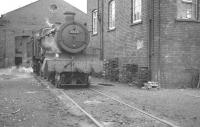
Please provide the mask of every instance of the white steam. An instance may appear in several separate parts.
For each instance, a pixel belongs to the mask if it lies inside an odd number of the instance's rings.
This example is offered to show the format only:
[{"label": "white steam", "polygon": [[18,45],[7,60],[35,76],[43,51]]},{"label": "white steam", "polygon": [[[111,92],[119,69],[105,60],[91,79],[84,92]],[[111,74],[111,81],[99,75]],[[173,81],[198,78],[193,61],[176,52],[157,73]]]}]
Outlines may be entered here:
[{"label": "white steam", "polygon": [[51,34],[50,36],[46,36],[42,42],[42,44],[44,47],[45,48],[49,51],[52,52],[56,53],[60,53],[60,51],[55,40],[55,36],[54,38]]},{"label": "white steam", "polygon": [[1,81],[1,80],[5,80],[16,79],[27,78],[31,77],[31,73],[33,73],[33,71],[32,67],[22,67],[24,66],[16,67],[15,66],[8,68],[0,69],[0,83]]},{"label": "white steam", "polygon": [[56,35],[49,34],[50,33],[54,32],[52,31],[57,31],[55,30],[59,28],[59,27],[51,23],[48,18],[44,19],[46,20],[46,25],[51,28],[44,34],[47,34],[49,35],[48,36],[46,35],[42,41],[42,43],[43,47],[47,49],[47,51],[49,51],[55,53],[60,53],[60,49],[59,49],[57,44],[55,40],[56,36]]},{"label": "white steam", "polygon": [[47,26],[52,27],[53,26],[52,22],[51,24],[48,18],[44,19],[46,20],[46,25],[49,25]]}]

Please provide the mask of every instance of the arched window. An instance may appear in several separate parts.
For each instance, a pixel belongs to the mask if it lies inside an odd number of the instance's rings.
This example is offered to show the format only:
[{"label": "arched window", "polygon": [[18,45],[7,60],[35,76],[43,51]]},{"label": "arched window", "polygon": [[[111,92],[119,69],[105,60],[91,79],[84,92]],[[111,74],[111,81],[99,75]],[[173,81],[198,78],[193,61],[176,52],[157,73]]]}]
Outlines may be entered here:
[{"label": "arched window", "polygon": [[132,0],[132,23],[139,22],[143,19],[141,19],[142,15],[142,0]]},{"label": "arched window", "polygon": [[115,29],[115,0],[111,0],[109,3],[108,8],[109,12],[108,13],[108,18],[109,22],[108,20],[108,26],[109,30]]},{"label": "arched window", "polygon": [[97,34],[97,29],[98,24],[97,20],[98,22],[97,17],[98,13],[97,9],[96,9],[92,11],[92,32],[93,36],[95,34]]}]

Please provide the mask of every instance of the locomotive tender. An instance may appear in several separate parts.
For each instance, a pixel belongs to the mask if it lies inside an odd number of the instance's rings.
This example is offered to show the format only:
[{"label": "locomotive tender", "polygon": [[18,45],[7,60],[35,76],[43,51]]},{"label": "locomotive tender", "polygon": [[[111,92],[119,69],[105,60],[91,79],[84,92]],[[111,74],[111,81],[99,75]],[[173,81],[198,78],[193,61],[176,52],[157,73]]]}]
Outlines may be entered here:
[{"label": "locomotive tender", "polygon": [[65,23],[59,26],[58,25],[54,25],[51,27],[46,28],[42,28],[39,33],[35,34],[34,39],[33,68],[35,73],[37,73],[52,82],[56,87],[60,87],[63,85],[82,85],[89,86],[89,75],[91,72],[92,66],[91,62],[94,56],[92,55],[87,55],[86,51],[89,41],[89,33],[86,27],[83,25],[74,21],[75,13],[71,12],[65,12],[66,18]]}]

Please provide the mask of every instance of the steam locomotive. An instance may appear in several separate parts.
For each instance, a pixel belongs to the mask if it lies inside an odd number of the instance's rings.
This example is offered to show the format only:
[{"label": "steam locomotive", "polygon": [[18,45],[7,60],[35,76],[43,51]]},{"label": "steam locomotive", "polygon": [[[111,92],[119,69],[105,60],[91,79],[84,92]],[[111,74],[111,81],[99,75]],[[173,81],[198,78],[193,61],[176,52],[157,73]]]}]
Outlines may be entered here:
[{"label": "steam locomotive", "polygon": [[35,33],[34,37],[33,64],[33,69],[35,73],[47,79],[52,82],[55,86],[59,88],[63,85],[80,85],[89,86],[90,82],[89,81],[89,76],[91,72],[92,67],[91,61],[93,61],[93,56],[86,53],[86,50],[89,43],[89,33],[86,27],[78,22],[74,21],[75,13],[71,12],[65,12],[66,20],[64,24],[55,24],[50,27],[43,28]]}]

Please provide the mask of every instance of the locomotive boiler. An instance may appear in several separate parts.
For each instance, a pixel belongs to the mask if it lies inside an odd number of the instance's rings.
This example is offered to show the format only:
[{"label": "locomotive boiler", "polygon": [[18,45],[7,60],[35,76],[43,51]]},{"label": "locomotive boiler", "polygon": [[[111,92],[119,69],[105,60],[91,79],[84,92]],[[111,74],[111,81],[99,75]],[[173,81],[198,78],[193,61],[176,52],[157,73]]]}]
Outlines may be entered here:
[{"label": "locomotive boiler", "polygon": [[89,34],[87,28],[83,25],[75,21],[74,22],[75,13],[71,12],[65,12],[66,20],[64,24],[55,24],[50,27],[43,28],[35,34],[34,41],[34,54],[33,58],[34,72],[43,77],[46,78],[53,83],[56,87],[60,87],[63,85],[82,85],[89,86],[89,75],[91,72],[92,66],[91,68],[92,55],[88,55],[86,52],[87,47],[89,43]]}]

